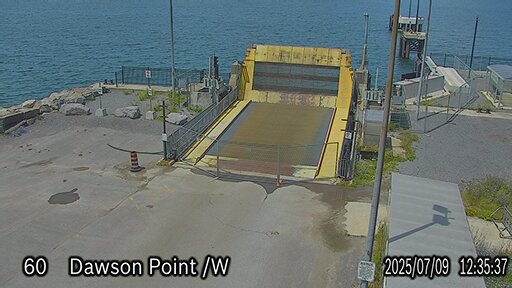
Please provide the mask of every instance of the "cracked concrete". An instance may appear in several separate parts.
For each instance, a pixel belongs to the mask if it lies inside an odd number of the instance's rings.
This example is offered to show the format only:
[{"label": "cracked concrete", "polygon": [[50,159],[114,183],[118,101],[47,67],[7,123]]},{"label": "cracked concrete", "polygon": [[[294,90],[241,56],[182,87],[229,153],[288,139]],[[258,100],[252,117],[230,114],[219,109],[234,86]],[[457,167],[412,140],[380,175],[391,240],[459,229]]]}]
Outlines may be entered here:
[{"label": "cracked concrete", "polygon": [[[0,269],[0,287],[7,287],[219,287],[352,287],[356,282],[356,268],[364,248],[364,237],[350,237],[346,230],[345,205],[347,201],[368,201],[368,191],[347,192],[339,187],[322,185],[286,186],[269,192],[267,186],[245,181],[222,181],[187,169],[155,166],[158,156],[150,155],[139,155],[139,162],[145,169],[136,173],[129,172],[129,154],[112,150],[106,144],[151,151],[161,149],[160,136],[132,130],[130,120],[114,129],[108,125],[101,127],[82,126],[77,118],[72,120],[75,125],[46,125],[44,121],[29,127],[30,132],[17,138],[0,137],[0,188],[0,254],[2,258]],[[149,277],[133,278],[72,278],[67,275],[68,256],[75,255],[88,259],[139,259],[144,262],[149,255],[170,258],[175,255],[183,259],[194,256],[201,262],[207,254],[218,256],[231,256],[232,264],[227,277],[210,279]],[[45,278],[27,278],[21,272],[21,262],[26,255],[45,255],[49,261],[49,272]],[[79,194],[79,198],[59,205],[47,203],[52,195],[68,191]]]}]

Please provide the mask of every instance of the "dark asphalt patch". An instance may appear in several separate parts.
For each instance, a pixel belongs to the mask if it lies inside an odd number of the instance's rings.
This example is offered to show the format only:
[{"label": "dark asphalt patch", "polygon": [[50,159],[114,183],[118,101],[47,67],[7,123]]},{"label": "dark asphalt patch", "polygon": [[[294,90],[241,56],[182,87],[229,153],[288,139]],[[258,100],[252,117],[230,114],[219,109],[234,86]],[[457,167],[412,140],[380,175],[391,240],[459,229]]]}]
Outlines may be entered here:
[{"label": "dark asphalt patch", "polygon": [[53,204],[60,204],[64,205],[72,203],[80,199],[80,197],[78,193],[74,193],[79,190],[75,188],[68,192],[66,192],[56,193],[49,198],[48,203]]}]

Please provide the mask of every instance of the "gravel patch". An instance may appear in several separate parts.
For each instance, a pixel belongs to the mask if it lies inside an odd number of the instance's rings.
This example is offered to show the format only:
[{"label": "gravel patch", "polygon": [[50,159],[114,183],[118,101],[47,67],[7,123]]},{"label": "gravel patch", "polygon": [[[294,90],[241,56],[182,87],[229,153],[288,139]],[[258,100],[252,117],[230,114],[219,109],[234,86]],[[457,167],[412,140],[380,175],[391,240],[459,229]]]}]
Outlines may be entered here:
[{"label": "gravel patch", "polygon": [[[500,177],[512,177],[512,120],[483,117],[475,117],[459,115],[454,121],[426,134],[419,132],[420,140],[415,144],[417,158],[413,161],[399,164],[400,173],[450,182],[458,184],[463,180],[482,178],[488,175],[494,175]],[[417,131],[422,131],[423,122],[417,123],[412,112],[411,117],[413,128]]]}]

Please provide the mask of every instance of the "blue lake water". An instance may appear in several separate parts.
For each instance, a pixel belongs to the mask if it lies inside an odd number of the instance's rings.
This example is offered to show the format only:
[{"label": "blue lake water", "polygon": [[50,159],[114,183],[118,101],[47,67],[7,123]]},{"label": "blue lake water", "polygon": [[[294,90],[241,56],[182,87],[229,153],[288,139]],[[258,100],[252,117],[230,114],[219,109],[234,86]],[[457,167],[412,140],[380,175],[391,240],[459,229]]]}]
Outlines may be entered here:
[{"label": "blue lake water", "polygon": [[[30,98],[42,98],[55,91],[111,78],[120,65],[164,67],[169,66],[169,1],[162,0],[0,0],[0,106],[9,106]],[[237,59],[242,60],[247,47],[253,43],[349,48],[352,52],[354,67],[359,67],[364,34],[364,12],[370,13],[369,52],[369,67],[373,72],[379,67],[381,75],[385,75],[390,47],[389,15],[393,13],[393,1],[376,0],[368,1],[340,0],[216,0],[174,0],[176,63],[178,69],[206,68],[208,55],[218,55],[222,71],[227,72],[231,63]],[[460,0],[434,1],[433,6],[429,52],[443,52],[470,55],[475,16],[480,16],[479,28],[475,55],[512,58],[512,22],[508,19],[512,12],[512,2],[508,0]],[[397,74],[409,71],[414,60],[398,60]],[[428,0],[421,0],[420,15],[426,16]],[[403,0],[401,15],[408,14],[409,1]],[[415,15],[415,0],[412,9]],[[378,82],[384,83],[384,76]]]}]

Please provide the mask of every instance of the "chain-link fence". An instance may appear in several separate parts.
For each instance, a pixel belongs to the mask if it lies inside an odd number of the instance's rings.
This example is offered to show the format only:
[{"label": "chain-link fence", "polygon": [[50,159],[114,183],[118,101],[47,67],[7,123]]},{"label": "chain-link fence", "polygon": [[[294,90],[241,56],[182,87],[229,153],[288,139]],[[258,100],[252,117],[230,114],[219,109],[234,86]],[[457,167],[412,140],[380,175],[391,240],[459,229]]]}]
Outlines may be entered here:
[{"label": "chain-link fence", "polygon": [[237,178],[251,176],[260,178],[279,185],[285,183],[300,181],[306,181],[315,179],[320,174],[320,166],[323,169],[322,174],[326,178],[334,178],[337,176],[338,162],[338,156],[330,163],[321,163],[323,152],[328,149],[339,151],[339,143],[337,142],[304,145],[284,146],[264,145],[252,143],[240,143],[215,140],[206,157],[214,161],[209,161],[210,167],[215,169],[215,173],[217,177],[222,177]]},{"label": "chain-link fence", "polygon": [[[471,60],[471,55],[458,55],[443,53],[431,53],[429,55],[436,64],[445,67],[459,67],[462,62],[465,66],[469,67]],[[489,65],[499,64],[512,65],[512,58],[507,58],[479,56],[473,56],[472,69],[476,70],[485,71]]]},{"label": "chain-link fence", "polygon": [[[494,110],[493,101],[491,102],[488,97],[491,90],[490,83],[489,74],[486,70],[487,65],[482,66],[470,69],[466,59],[462,59],[455,55],[448,55],[446,63],[448,67],[453,68],[465,83],[461,86],[441,95],[430,97],[424,97],[421,101],[419,119],[422,123],[417,123],[424,132],[430,132],[454,120],[460,112],[466,109],[472,109],[483,112]],[[422,95],[425,95],[428,83],[424,83]],[[440,65],[445,64],[444,62],[436,63]],[[486,65],[489,61],[487,58]]]},{"label": "chain-link fence", "polygon": [[[139,84],[165,86],[171,86],[171,69],[165,68],[143,67],[136,67],[122,66],[120,71],[116,72],[118,82],[122,84]],[[184,87],[186,84],[191,83],[199,82],[202,74],[203,75],[204,71],[198,70],[176,70],[175,77],[176,75],[176,87]]]},{"label": "chain-link fence", "polygon": [[[136,84],[166,86],[172,86],[171,68],[140,67],[136,67],[122,66],[120,71],[115,72],[115,79],[116,83],[125,84]],[[202,81],[202,79],[206,73],[206,70],[192,69],[176,69],[175,78],[175,84],[177,88],[182,88],[191,83],[198,83]],[[220,75],[222,79],[226,81],[229,80],[229,73],[221,73]]]},{"label": "chain-link fence", "polygon": [[238,96],[239,89],[237,88],[228,93],[218,104],[213,104],[173,133],[168,136],[166,144],[167,148],[167,159],[179,160],[195,141],[200,140],[204,133],[214,122],[222,114],[234,103]]}]

